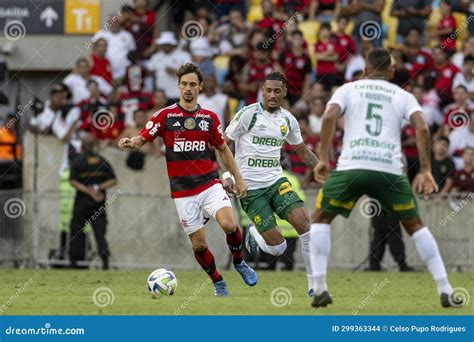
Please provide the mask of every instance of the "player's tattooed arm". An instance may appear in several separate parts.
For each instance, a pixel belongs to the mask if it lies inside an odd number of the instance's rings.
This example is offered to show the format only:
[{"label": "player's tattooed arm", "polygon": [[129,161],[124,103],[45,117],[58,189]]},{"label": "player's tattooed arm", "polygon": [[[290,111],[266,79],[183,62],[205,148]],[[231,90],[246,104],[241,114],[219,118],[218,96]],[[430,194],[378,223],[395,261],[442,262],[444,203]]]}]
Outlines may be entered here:
[{"label": "player's tattooed arm", "polygon": [[301,143],[295,146],[295,151],[301,160],[308,168],[312,169],[317,165],[318,159],[314,153],[307,147],[305,143]]}]

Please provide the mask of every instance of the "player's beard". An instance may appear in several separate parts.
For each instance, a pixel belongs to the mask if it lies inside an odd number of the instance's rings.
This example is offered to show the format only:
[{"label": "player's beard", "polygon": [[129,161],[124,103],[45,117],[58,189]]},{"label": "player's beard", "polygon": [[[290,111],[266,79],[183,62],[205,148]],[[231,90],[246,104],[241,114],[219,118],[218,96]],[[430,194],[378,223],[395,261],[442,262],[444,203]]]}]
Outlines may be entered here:
[{"label": "player's beard", "polygon": [[190,94],[184,94],[183,97],[182,97],[185,102],[190,103],[194,101],[195,101],[195,99],[194,95]]}]

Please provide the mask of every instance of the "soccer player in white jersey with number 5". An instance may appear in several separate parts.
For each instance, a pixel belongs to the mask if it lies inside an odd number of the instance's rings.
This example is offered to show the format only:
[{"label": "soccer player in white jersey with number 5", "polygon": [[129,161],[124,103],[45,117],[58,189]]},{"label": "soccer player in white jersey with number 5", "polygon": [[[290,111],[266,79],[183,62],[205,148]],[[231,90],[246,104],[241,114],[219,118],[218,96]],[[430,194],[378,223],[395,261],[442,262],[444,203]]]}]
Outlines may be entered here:
[{"label": "soccer player in white jersey with number 5", "polygon": [[[412,238],[419,254],[436,282],[442,307],[459,307],[463,305],[462,300],[454,295],[436,241],[428,228],[423,223],[419,216],[416,199],[406,177],[402,173],[401,128],[403,119],[409,120],[416,130],[417,147],[420,155],[420,170],[413,182],[413,189],[427,197],[438,188],[431,173],[430,156],[430,138],[429,129],[424,119],[422,110],[414,96],[396,85],[388,82],[393,76],[390,53],[383,49],[375,49],[370,51],[366,59],[366,79],[346,84],[337,89],[328,104],[324,113],[320,140],[319,161],[314,170],[316,180],[324,184],[318,195],[316,202],[316,210],[312,217],[311,234],[311,259],[316,277],[312,307],[324,307],[333,302],[326,284],[327,263],[331,245],[330,234],[330,223],[339,214],[348,217],[356,202],[362,195],[366,195],[378,201],[384,211],[400,220],[407,232]],[[344,129],[343,148],[335,171],[330,175],[329,164],[329,150],[338,117],[344,113]]]},{"label": "soccer player in white jersey with number 5", "polygon": [[[275,256],[282,255],[287,246],[285,239],[277,228],[275,217],[275,213],[281,218],[287,220],[296,230],[299,236],[308,278],[308,295],[312,297],[313,279],[309,248],[309,230],[310,224],[309,217],[303,202],[292,188],[291,183],[283,175],[280,163],[282,145],[286,141],[290,144],[295,146],[295,151],[303,162],[312,169],[316,166],[317,159],[314,153],[307,148],[302,138],[298,122],[292,114],[281,106],[287,91],[285,77],[280,73],[274,72],[267,75],[263,87],[263,102],[249,105],[238,112],[227,128],[225,138],[226,142],[235,141],[236,161],[245,182],[248,186],[247,196],[240,199],[242,207],[252,222],[249,227],[245,241],[247,249],[253,254],[258,253],[258,247],[265,252]],[[230,192],[233,188],[233,180],[224,173],[224,187]]]}]

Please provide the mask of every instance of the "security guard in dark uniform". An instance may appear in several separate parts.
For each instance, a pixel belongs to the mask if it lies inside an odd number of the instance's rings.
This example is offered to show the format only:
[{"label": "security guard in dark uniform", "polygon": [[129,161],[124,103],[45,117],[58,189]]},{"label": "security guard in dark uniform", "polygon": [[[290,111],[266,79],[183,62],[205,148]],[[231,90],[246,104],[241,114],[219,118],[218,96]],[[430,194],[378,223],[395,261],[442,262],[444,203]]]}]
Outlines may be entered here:
[{"label": "security guard in dark uniform", "polygon": [[108,162],[94,151],[96,140],[92,135],[85,135],[82,140],[82,152],[72,161],[70,171],[70,183],[77,190],[73,209],[73,213],[70,226],[70,247],[69,251],[71,266],[73,268],[78,268],[77,261],[85,259],[85,245],[86,237],[83,231],[84,226],[89,222],[92,226],[98,248],[98,253],[102,260],[102,269],[108,269],[109,265],[109,254],[108,245],[105,237],[107,224],[106,217],[107,202],[106,201],[106,190],[111,187],[118,184],[113,170]]}]

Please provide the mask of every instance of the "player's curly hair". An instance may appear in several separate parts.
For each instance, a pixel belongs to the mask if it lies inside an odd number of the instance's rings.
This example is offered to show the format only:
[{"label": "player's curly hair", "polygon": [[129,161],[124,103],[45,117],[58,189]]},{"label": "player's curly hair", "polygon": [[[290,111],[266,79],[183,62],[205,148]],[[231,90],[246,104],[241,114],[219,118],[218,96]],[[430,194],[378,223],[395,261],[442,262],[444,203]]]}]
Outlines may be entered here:
[{"label": "player's curly hair", "polygon": [[203,79],[202,73],[197,65],[193,63],[185,63],[176,71],[176,75],[180,82],[180,80],[182,76],[187,74],[194,73],[198,76],[199,83],[202,83]]},{"label": "player's curly hair", "polygon": [[270,73],[265,76],[265,81],[270,80],[272,80],[281,81],[283,85],[286,85],[287,82],[285,77],[282,73],[278,72],[275,71]]}]

